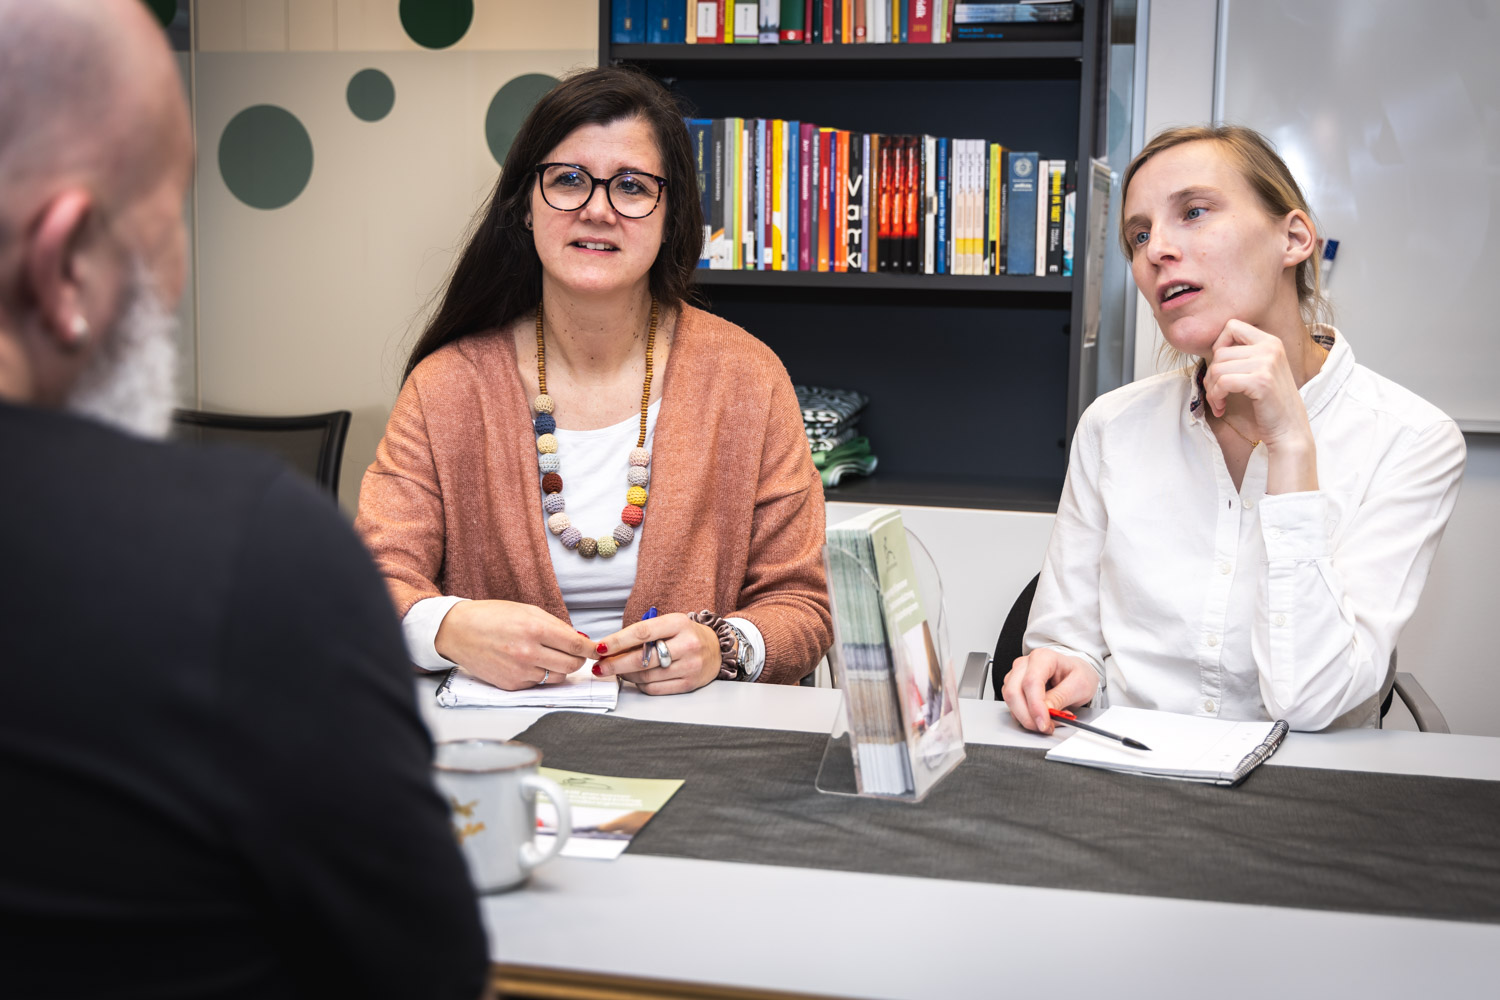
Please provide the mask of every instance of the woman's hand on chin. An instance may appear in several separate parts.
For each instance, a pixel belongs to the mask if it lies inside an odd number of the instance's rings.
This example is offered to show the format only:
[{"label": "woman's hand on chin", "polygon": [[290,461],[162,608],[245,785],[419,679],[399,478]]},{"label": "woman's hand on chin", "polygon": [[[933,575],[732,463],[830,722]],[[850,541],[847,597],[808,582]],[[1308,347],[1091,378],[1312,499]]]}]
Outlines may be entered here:
[{"label": "woman's hand on chin", "polygon": [[1098,687],[1099,675],[1088,662],[1047,648],[1041,648],[1015,660],[1002,685],[1002,695],[1014,719],[1025,728],[1045,734],[1053,732],[1049,709],[1064,709],[1086,704],[1094,697]]},{"label": "woman's hand on chin", "polygon": [[437,652],[479,678],[506,690],[517,690],[545,683],[556,683],[583,665],[593,654],[593,642],[570,625],[534,605],[500,600],[459,601],[444,617],[434,642]]},{"label": "woman's hand on chin", "polygon": [[[1242,321],[1230,320],[1217,340],[1204,379],[1205,401],[1211,412],[1247,441],[1265,444],[1268,464],[1266,494],[1270,495],[1319,490],[1315,443],[1298,382],[1281,339]],[[1316,372],[1304,372],[1304,381]]]},{"label": "woman's hand on chin", "polygon": [[[685,693],[703,687],[718,677],[721,663],[719,640],[713,629],[694,621],[684,613],[672,613],[634,623],[600,642],[609,652],[600,658],[594,669],[598,676],[619,676],[633,683],[643,692],[652,695]],[[663,666],[656,642],[665,643],[668,661]]]}]

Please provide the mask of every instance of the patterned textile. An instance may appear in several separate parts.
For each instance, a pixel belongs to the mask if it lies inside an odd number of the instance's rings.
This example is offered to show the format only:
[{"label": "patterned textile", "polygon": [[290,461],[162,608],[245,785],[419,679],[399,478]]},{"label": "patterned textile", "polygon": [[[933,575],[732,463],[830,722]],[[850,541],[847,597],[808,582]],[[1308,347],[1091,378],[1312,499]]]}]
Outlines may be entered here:
[{"label": "patterned textile", "polygon": [[869,398],[857,391],[798,385],[794,387],[805,425],[810,429],[825,426],[841,427],[850,424],[867,403]]},{"label": "patterned textile", "polygon": [[828,436],[822,436],[815,438],[810,437],[809,442],[811,449],[814,454],[831,451],[843,444],[855,438],[859,431],[853,427],[848,427]]}]

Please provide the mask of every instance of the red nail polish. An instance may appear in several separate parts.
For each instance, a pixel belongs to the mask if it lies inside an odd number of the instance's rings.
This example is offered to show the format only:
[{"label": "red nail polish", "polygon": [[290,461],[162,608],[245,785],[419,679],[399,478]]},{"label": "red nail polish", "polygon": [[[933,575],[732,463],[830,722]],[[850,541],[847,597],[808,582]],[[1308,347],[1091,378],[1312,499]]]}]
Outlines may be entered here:
[{"label": "red nail polish", "polygon": [[606,645],[602,643],[597,644],[595,648],[597,653],[601,655],[605,655],[608,651]]},{"label": "red nail polish", "polygon": [[602,677],[603,675],[601,668],[600,668],[597,663],[592,667],[593,674],[598,677]]},{"label": "red nail polish", "polygon": [[585,638],[589,638],[589,636],[585,633],[581,631],[577,631],[577,633]]}]

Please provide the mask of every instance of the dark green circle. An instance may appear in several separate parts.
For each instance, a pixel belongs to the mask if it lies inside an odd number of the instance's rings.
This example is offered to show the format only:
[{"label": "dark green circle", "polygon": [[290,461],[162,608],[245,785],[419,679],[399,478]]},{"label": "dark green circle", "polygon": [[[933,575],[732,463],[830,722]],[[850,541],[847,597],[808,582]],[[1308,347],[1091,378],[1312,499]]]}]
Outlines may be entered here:
[{"label": "dark green circle", "polygon": [[523,122],[539,99],[557,85],[558,79],[544,74],[525,74],[509,81],[497,91],[488,108],[485,121],[486,141],[495,160],[502,165],[512,143]]},{"label": "dark green circle", "polygon": [[218,149],[220,173],[232,194],[248,206],[268,210],[283,207],[299,196],[309,181],[313,166],[313,150],[309,135],[300,121],[285,109],[272,105],[257,105],[242,110],[231,119],[222,133]]},{"label": "dark green circle", "polygon": [[176,16],[178,4],[177,0],[144,0],[149,9],[162,26],[164,28],[169,27]]},{"label": "dark green circle", "polygon": [[473,16],[473,0],[400,0],[399,15],[404,29],[412,40],[426,48],[439,49],[448,47],[460,40],[470,27]]},{"label": "dark green circle", "polygon": [[378,69],[368,68],[358,72],[351,78],[346,91],[346,99],[349,107],[355,116],[366,122],[373,122],[384,118],[392,109],[395,98],[394,86],[389,77]]}]

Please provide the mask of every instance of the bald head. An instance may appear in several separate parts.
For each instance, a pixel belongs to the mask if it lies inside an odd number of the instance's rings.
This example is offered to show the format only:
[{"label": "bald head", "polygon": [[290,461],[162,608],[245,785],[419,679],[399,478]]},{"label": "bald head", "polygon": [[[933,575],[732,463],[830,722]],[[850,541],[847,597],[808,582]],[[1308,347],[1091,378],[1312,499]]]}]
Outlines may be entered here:
[{"label": "bald head", "polygon": [[170,311],[180,294],[186,262],[181,210],[191,176],[192,139],[181,82],[163,33],[140,0],[0,0],[0,173],[0,397],[41,405],[61,405],[88,365],[107,362],[109,336],[132,302],[132,288],[149,290]]},{"label": "bald head", "polygon": [[181,155],[188,122],[180,82],[163,34],[139,0],[0,0],[0,89],[7,97],[0,105],[0,225],[16,225],[29,195],[68,183],[85,182],[110,201],[129,199],[160,170],[164,158]]}]

